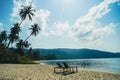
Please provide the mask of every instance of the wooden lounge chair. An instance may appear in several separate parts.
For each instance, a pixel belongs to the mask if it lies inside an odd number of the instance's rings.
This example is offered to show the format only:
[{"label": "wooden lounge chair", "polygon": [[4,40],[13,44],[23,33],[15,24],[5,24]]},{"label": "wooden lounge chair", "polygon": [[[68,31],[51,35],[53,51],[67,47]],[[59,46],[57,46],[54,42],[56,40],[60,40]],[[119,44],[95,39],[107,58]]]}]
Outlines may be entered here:
[{"label": "wooden lounge chair", "polygon": [[57,67],[54,67],[54,73],[56,73],[56,68],[57,68],[61,69],[59,68],[63,69],[63,67],[60,63],[56,63],[57,65]]},{"label": "wooden lounge chair", "polygon": [[62,69],[62,73],[69,72],[74,72],[74,68],[76,69],[76,72],[78,72],[77,67],[75,67],[71,66],[73,67],[67,65],[67,63],[63,63],[64,66],[63,67],[60,63],[56,63],[57,65],[57,67],[54,67],[54,73],[56,73],[56,69],[59,68],[57,69]]},{"label": "wooden lounge chair", "polygon": [[[75,72],[75,71],[78,72],[77,66],[69,66],[68,64],[64,62],[63,64],[65,69],[66,67],[67,71],[69,68],[70,72]],[[74,70],[74,69],[75,69],[76,70]]]},{"label": "wooden lounge chair", "polygon": [[61,63],[56,63],[57,65],[57,67],[54,67],[54,73],[56,73],[56,69],[59,68],[57,69],[62,69],[62,73],[67,72],[65,71],[69,71],[67,70],[71,68],[67,67],[65,67],[60,64]]}]

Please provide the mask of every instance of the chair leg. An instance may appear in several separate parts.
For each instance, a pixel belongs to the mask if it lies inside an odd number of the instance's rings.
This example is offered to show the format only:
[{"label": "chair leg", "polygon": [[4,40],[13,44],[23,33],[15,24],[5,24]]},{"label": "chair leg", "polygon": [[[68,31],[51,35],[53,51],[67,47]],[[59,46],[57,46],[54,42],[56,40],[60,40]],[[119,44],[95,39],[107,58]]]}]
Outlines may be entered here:
[{"label": "chair leg", "polygon": [[65,71],[63,67],[63,69],[63,74]]},{"label": "chair leg", "polygon": [[70,72],[72,72],[71,69],[72,68],[69,68]]},{"label": "chair leg", "polygon": [[77,66],[76,68],[76,72],[78,72]]},{"label": "chair leg", "polygon": [[71,68],[71,72],[74,72],[74,68],[72,66]]},{"label": "chair leg", "polygon": [[54,73],[56,73],[55,68],[54,66]]}]

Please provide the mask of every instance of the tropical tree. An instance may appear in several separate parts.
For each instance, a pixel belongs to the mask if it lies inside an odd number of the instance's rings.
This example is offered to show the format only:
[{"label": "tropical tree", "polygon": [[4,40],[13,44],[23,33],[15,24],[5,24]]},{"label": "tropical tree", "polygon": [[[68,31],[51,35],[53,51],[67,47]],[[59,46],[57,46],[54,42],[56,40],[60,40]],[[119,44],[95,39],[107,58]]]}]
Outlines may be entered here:
[{"label": "tropical tree", "polygon": [[30,46],[30,43],[27,42],[29,41],[23,41],[22,39],[20,40],[19,41],[16,45],[17,48],[22,48],[20,49],[27,48]]},{"label": "tropical tree", "polygon": [[7,47],[9,47],[9,45],[14,43],[15,42],[19,40],[19,36],[17,35],[11,34],[8,36],[9,42]]},{"label": "tropical tree", "polygon": [[10,33],[8,37],[9,41],[8,46],[9,48],[9,45],[14,43],[15,42],[19,40],[19,33],[21,30],[19,26],[19,23],[17,23],[13,25],[15,26],[10,29]]},{"label": "tropical tree", "polygon": [[19,33],[21,30],[19,26],[19,23],[14,24],[14,27],[11,28],[11,32],[15,34],[15,35],[19,34]]},{"label": "tropical tree", "polygon": [[20,42],[16,43],[16,47],[19,48],[23,48],[24,46],[24,41],[23,40],[19,40],[19,41]]},{"label": "tropical tree", "polygon": [[30,26],[32,27],[28,29],[32,31],[31,32],[29,36],[24,40],[26,41],[29,37],[30,39],[30,36],[34,35],[35,36],[40,33],[38,32],[42,29],[37,25],[39,24],[35,24]]},{"label": "tropical tree", "polygon": [[21,21],[19,25],[20,26],[22,22],[26,19],[27,15],[29,18],[29,20],[32,20],[32,16],[34,16],[34,13],[32,13],[36,11],[34,10],[33,10],[31,5],[27,6],[21,6],[24,8],[20,9],[20,13],[19,14],[21,18]]},{"label": "tropical tree", "polygon": [[20,39],[18,43],[16,43],[17,50],[16,48],[15,53],[16,53],[22,56],[24,55],[24,50],[22,49],[27,48],[32,44],[28,43],[28,41],[23,41],[21,38],[21,41]]},{"label": "tropical tree", "polygon": [[6,45],[7,39],[7,35],[6,31],[2,31],[0,34],[0,44],[4,46]]},{"label": "tropical tree", "polygon": [[33,52],[32,47],[30,47],[25,55],[27,58],[32,59],[34,58],[32,58]]}]

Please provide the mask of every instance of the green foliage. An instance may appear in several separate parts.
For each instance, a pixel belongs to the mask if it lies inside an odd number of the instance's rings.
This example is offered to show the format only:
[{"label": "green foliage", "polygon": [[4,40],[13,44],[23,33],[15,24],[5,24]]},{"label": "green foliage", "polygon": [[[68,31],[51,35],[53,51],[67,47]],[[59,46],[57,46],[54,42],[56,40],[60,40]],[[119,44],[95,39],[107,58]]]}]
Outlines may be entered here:
[{"label": "green foliage", "polygon": [[25,55],[26,57],[32,60],[43,60],[43,58],[44,60],[43,55],[40,54],[39,50],[37,50],[33,51],[32,48],[30,48]]},{"label": "green foliage", "polygon": [[10,61],[13,53],[12,52],[10,49],[0,46],[0,63],[6,63]]},{"label": "green foliage", "polygon": [[30,59],[23,55],[24,56],[18,55],[16,52],[16,54],[11,51],[10,49],[6,48],[4,48],[0,47],[0,63],[11,63],[24,64],[35,64],[35,62],[32,62],[34,61]]},{"label": "green foliage", "polygon": [[32,50],[32,48],[30,48],[25,55],[26,57],[32,60],[52,60],[57,59],[55,55],[53,54],[49,54],[45,55],[41,54],[39,50]]},{"label": "green foliage", "polygon": [[0,44],[4,44],[4,46],[7,40],[7,35],[6,31],[2,31],[0,34]]},{"label": "green foliage", "polygon": [[5,48],[7,43],[7,35],[6,31],[2,31],[0,34],[0,48]]},{"label": "green foliage", "polygon": [[36,63],[29,59],[24,56],[19,56],[17,59],[17,63],[22,64],[36,64]]},{"label": "green foliage", "polygon": [[24,50],[21,48],[16,48],[14,51],[13,49],[14,55],[23,56],[24,56]]},{"label": "green foliage", "polygon": [[48,54],[46,55],[45,56],[45,60],[52,60],[56,59],[56,56],[53,54]]},{"label": "green foliage", "polygon": [[34,16],[34,13],[32,13],[36,10],[33,10],[31,5],[27,6],[21,6],[24,8],[20,9],[20,13],[19,14],[21,18],[21,20],[25,20],[28,15],[30,21],[31,19],[32,21],[32,16]]},{"label": "green foliage", "polygon": [[9,42],[7,47],[9,47],[9,45],[14,43],[15,42],[19,40],[19,33],[21,30],[19,26],[19,23],[18,23],[14,24],[14,25],[10,30],[10,34],[8,36]]}]

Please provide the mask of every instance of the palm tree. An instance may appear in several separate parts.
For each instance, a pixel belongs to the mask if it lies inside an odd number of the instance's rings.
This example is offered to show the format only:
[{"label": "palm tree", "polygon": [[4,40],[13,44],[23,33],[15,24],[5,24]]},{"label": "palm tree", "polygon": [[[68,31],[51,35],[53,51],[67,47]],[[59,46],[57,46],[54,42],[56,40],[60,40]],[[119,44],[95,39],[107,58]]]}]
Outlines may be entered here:
[{"label": "palm tree", "polygon": [[28,41],[23,41],[22,39],[20,40],[19,41],[16,45],[16,47],[20,49],[27,48],[30,46],[30,42],[29,44]]},{"label": "palm tree", "polygon": [[13,25],[15,26],[10,29],[10,33],[8,37],[9,41],[7,48],[8,46],[9,48],[9,45],[14,43],[15,42],[19,40],[19,33],[21,30],[19,26],[19,23],[17,23]]},{"label": "palm tree", "polygon": [[21,41],[20,39],[18,43],[16,43],[16,47],[17,47],[15,51],[15,53],[17,53],[19,55],[23,56],[24,54],[24,50],[22,49],[27,48],[30,46],[30,42],[29,44],[28,41],[26,41],[24,42],[21,38]]},{"label": "palm tree", "polygon": [[24,44],[24,48],[27,48],[32,44],[28,43],[28,41],[25,41]]},{"label": "palm tree", "polygon": [[36,10],[33,10],[31,5],[27,6],[21,6],[24,8],[20,9],[20,13],[19,14],[21,18],[21,21],[19,25],[20,26],[22,22],[26,19],[27,15],[29,18],[29,20],[32,20],[32,16],[34,16],[34,13],[32,13]]},{"label": "palm tree", "polygon": [[6,31],[2,31],[0,34],[0,44],[4,44],[5,46],[7,39],[7,35]]},{"label": "palm tree", "polygon": [[7,47],[9,47],[9,45],[14,43],[15,42],[19,40],[19,35],[14,35],[14,33],[10,33],[12,34],[9,34],[8,39],[9,39],[9,43],[8,43]]},{"label": "palm tree", "polygon": [[19,23],[14,24],[14,27],[11,28],[11,32],[15,34],[16,36],[18,34],[19,36],[19,33],[21,30],[19,26]]},{"label": "palm tree", "polygon": [[31,30],[31,34],[25,39],[25,41],[32,35],[36,36],[36,35],[40,33],[38,32],[42,29],[37,25],[39,24],[35,24],[30,26],[32,27],[28,29]]}]

